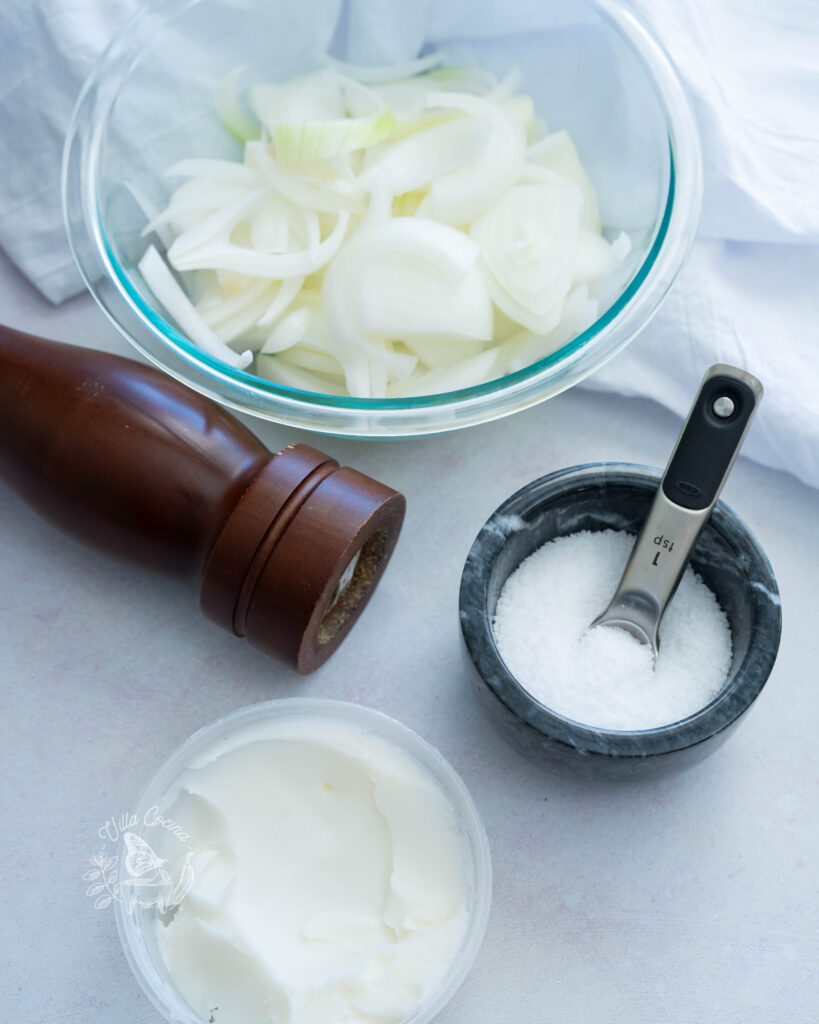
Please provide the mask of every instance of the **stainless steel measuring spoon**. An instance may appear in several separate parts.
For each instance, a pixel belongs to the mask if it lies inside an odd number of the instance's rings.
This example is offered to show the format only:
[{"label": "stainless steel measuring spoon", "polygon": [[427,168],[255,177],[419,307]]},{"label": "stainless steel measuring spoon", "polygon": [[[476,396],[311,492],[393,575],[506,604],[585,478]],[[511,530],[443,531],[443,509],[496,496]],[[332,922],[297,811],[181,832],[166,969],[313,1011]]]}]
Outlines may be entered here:
[{"label": "stainless steel measuring spoon", "polygon": [[651,646],[655,657],[659,649],[658,630],[666,609],[676,591],[697,540],[711,513],[735,460],[763,392],[762,384],[750,373],[728,365],[718,364],[710,368],[704,378],[665,471],[653,502],[617,589],[609,605],[590,626],[611,626],[624,629],[641,642]]}]

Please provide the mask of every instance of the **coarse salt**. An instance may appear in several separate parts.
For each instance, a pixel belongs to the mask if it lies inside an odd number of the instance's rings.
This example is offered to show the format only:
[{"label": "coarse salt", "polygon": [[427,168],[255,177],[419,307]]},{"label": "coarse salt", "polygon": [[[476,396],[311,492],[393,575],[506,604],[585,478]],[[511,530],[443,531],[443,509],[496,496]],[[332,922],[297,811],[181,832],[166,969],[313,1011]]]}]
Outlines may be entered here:
[{"label": "coarse salt", "polygon": [[552,710],[581,724],[600,729],[626,731],[658,728],[684,719],[707,705],[722,689],[728,677],[732,655],[731,635],[726,615],[705,583],[688,567],[660,627],[660,650],[655,663],[651,650],[622,629],[588,626],[604,610],[616,589],[635,541],[633,534],[610,530],[600,532],[582,531],[548,542],[523,561],[507,581],[497,603],[493,626],[497,647],[509,670],[529,693]]}]

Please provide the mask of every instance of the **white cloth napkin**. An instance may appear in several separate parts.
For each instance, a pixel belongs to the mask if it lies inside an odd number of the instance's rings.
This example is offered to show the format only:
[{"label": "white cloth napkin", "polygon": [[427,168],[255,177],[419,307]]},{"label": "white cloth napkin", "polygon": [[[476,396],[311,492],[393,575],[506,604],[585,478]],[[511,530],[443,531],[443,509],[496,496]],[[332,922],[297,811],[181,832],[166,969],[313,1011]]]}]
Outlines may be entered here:
[{"label": "white cloth napkin", "polygon": [[819,4],[812,0],[646,0],[633,0],[632,5],[671,53],[688,89],[702,134],[706,189],[698,239],[684,272],[652,323],[627,349],[586,382],[587,386],[654,398],[681,415],[687,411],[703,372],[715,361],[746,367],[764,382],[765,395],[743,451],[764,464],[788,470],[813,486],[819,486]]},{"label": "white cloth napkin", "polygon": [[[812,485],[819,486],[819,61],[819,2],[805,0],[633,0],[631,5],[670,51],[687,86],[703,135],[706,189],[700,235],[687,268],[658,315],[634,343],[588,381],[588,386],[652,398],[683,415],[702,375],[712,362],[723,361],[746,367],[762,379],[767,391],[745,451],[761,462],[793,472]],[[78,89],[107,41],[138,4],[138,0],[2,0],[0,20],[0,244],[45,296],[56,303],[82,289],[63,234],[58,185],[62,143]],[[569,0],[508,0],[503,4],[476,4],[470,0],[421,0],[397,6],[393,0],[349,0],[343,15],[351,58],[407,59],[426,39],[499,34],[547,25],[572,14]]]}]

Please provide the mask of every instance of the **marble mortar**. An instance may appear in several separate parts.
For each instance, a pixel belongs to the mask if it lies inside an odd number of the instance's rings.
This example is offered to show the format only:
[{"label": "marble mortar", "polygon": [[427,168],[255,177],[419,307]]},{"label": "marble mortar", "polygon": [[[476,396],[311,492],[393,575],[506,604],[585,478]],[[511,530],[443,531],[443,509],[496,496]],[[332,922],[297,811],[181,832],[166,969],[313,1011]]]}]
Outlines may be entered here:
[{"label": "marble mortar", "polygon": [[601,463],[563,469],[526,485],[496,510],[479,533],[467,557],[460,586],[460,615],[466,670],[493,725],[515,748],[551,769],[585,779],[637,780],[664,776],[687,769],[718,749],[762,690],[773,668],[781,635],[781,603],[774,573],[760,544],[742,520],[724,502],[718,502],[696,545],[690,564],[716,596],[729,619],[734,654],[727,684],[714,700],[691,717],[659,728],[630,732],[600,730],[584,726],[549,710],[519,684],[504,664],[493,639],[492,622],[498,598],[507,578],[530,553],[554,538],[583,530],[624,530],[638,534],[662,475],[658,469],[619,463]]}]

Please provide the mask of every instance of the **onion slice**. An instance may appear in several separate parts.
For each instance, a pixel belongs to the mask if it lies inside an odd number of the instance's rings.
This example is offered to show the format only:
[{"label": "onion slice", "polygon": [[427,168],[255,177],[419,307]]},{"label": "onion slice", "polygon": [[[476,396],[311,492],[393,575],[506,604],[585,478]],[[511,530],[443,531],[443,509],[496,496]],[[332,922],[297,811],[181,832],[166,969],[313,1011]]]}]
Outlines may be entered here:
[{"label": "onion slice", "polygon": [[266,327],[276,322],[290,306],[300,292],[305,280],[304,276],[287,277],[282,281],[275,298],[257,321],[258,326]]},{"label": "onion slice", "polygon": [[581,225],[599,234],[601,227],[600,212],[595,191],[583,167],[573,141],[567,131],[562,130],[550,134],[530,146],[527,152],[527,161],[554,172],[573,184],[580,190],[583,200],[581,210]]},{"label": "onion slice", "polygon": [[492,339],[493,318],[490,298],[479,266],[475,264],[454,281],[443,274],[436,264],[413,255],[397,251],[368,261],[360,267],[356,288],[358,314],[363,331],[380,337],[397,338],[411,347],[414,340],[435,339],[444,346],[447,341],[488,341]]},{"label": "onion slice", "polygon": [[179,266],[178,261],[188,255],[215,241],[229,238],[231,232],[242,219],[246,217],[261,200],[270,194],[269,187],[246,193],[234,201],[221,207],[201,221],[178,236],[168,251],[168,260],[178,269],[189,269]]},{"label": "onion slice", "polygon": [[442,368],[416,375],[406,381],[398,382],[389,389],[388,396],[394,398],[435,394],[458,390],[478,385],[489,380],[498,356],[498,348],[493,348],[474,356],[464,359]]},{"label": "onion slice", "polygon": [[563,305],[560,321],[551,331],[538,334],[526,330],[518,332],[500,346],[498,358],[498,369],[504,373],[516,372],[554,353],[593,324],[599,313],[598,301],[589,297],[587,286],[581,285],[571,291]]},{"label": "onion slice", "polygon": [[250,188],[257,188],[265,183],[258,171],[251,167],[238,162],[213,158],[189,158],[178,161],[165,171],[165,177],[204,178],[222,183],[243,186]]},{"label": "onion slice", "polygon": [[257,361],[260,374],[274,382],[282,384],[287,387],[311,393],[326,394],[340,396],[344,394],[344,390],[340,385],[309,371],[295,366],[274,355],[260,354]]},{"label": "onion slice", "polygon": [[342,211],[331,234],[318,245],[309,249],[281,254],[271,254],[259,253],[231,242],[224,238],[188,248],[183,253],[174,255],[172,247],[169,257],[176,270],[209,269],[226,270],[275,279],[309,275],[325,266],[341,247],[351,217],[346,211]]},{"label": "onion slice", "polygon": [[434,180],[430,188],[431,213],[434,218],[455,225],[467,225],[481,215],[508,189],[517,181],[525,154],[525,133],[523,127],[500,106],[469,94],[433,92],[427,96],[427,106],[455,109],[489,122],[491,132],[481,154],[465,166],[442,175]]},{"label": "onion slice", "polygon": [[364,200],[365,193],[363,189],[341,190],[340,182],[320,183],[303,175],[292,173],[281,167],[261,142],[251,142],[246,145],[245,154],[246,162],[258,169],[264,180],[275,188],[279,195],[298,205],[322,212],[338,212],[343,210],[353,213],[362,213],[364,209]]},{"label": "onion slice", "polygon": [[250,100],[253,111],[268,131],[274,143],[277,159],[284,164],[326,159],[347,152],[364,148],[387,137],[395,125],[394,117],[379,96],[360,82],[342,75],[329,68],[298,77],[282,84],[262,83],[250,88]]},{"label": "onion slice", "polygon": [[581,198],[578,188],[558,179],[548,183],[517,185],[508,190],[486,214],[472,225],[471,235],[480,245],[482,257],[490,278],[490,291],[495,302],[508,316],[537,333],[544,333],[555,326],[554,317],[570,288],[579,228],[579,210]]},{"label": "onion slice", "polygon": [[437,124],[413,134],[389,146],[378,156],[367,164],[357,182],[364,187],[372,187],[377,175],[387,175],[393,194],[400,195],[426,187],[436,177],[472,161],[480,154],[487,141],[489,130],[485,122],[472,116]]},{"label": "onion slice", "polygon": [[140,261],[138,267],[146,283],[156,298],[176,321],[180,328],[194,344],[210,355],[236,368],[246,368],[252,360],[252,353],[246,350],[239,355],[221,341],[202,319],[156,249],[151,245],[147,249]]},{"label": "onion slice", "polygon": [[573,284],[597,282],[614,272],[630,252],[631,242],[628,236],[622,231],[612,244],[600,235],[586,228],[580,228],[573,267]]},{"label": "onion slice", "polygon": [[407,378],[417,365],[417,356],[389,351],[374,338],[444,337],[490,339],[492,330],[491,305],[476,262],[479,247],[466,236],[452,227],[417,217],[395,219],[371,229],[359,229],[326,272],[322,292],[324,310],[331,337],[342,348],[365,355],[371,363],[382,366],[395,377]]}]

